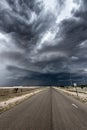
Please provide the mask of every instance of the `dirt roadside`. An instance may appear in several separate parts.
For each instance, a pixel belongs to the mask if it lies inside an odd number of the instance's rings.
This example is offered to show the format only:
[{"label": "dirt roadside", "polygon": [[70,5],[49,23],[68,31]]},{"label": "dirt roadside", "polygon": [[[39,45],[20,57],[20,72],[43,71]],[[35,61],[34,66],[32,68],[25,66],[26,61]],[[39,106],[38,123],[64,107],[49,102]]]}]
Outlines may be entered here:
[{"label": "dirt roadside", "polygon": [[32,96],[44,90],[45,89],[37,89],[39,90],[34,90],[30,92],[27,94],[22,95],[17,97],[9,98],[11,99],[5,100],[0,102],[0,113],[1,113],[11,108],[12,107],[13,107],[18,104],[22,102]]},{"label": "dirt roadside", "polygon": [[70,96],[72,96],[77,99],[86,104],[87,104],[87,93],[82,91],[83,92],[79,91],[78,92],[78,97],[76,91],[73,91],[73,89],[71,90],[70,88],[70,90],[63,88],[58,87],[54,87],[55,89],[63,92]]}]

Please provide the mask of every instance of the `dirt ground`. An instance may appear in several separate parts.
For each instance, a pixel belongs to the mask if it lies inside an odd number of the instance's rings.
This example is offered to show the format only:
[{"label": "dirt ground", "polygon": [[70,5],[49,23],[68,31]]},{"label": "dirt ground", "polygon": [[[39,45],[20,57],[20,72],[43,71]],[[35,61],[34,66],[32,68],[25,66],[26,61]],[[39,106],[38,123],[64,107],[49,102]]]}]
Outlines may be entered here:
[{"label": "dirt ground", "polygon": [[[6,110],[7,110],[16,105],[20,103],[26,99],[34,95],[35,94],[40,92],[43,91],[43,88],[30,88],[32,89],[28,88],[24,89],[26,88],[22,88],[23,91],[22,92],[19,88],[19,92],[15,92],[14,89],[0,89],[1,91],[0,90],[1,94],[0,92],[1,96],[0,97],[1,99],[0,104],[0,113],[1,113]],[[3,98],[1,98],[3,96],[5,97]]]},{"label": "dirt ground", "polygon": [[4,88],[0,88],[0,102],[3,101],[7,100],[11,98],[17,97],[22,95],[27,94],[32,91],[39,88],[40,87],[25,87],[27,88],[20,87],[22,88],[14,87],[13,88],[7,87],[2,87]]},{"label": "dirt ground", "polygon": [[59,88],[55,88],[66,93],[69,95],[73,96],[82,102],[87,104],[87,87],[83,88],[83,89],[79,87],[75,88],[71,87],[65,88],[57,87]]}]

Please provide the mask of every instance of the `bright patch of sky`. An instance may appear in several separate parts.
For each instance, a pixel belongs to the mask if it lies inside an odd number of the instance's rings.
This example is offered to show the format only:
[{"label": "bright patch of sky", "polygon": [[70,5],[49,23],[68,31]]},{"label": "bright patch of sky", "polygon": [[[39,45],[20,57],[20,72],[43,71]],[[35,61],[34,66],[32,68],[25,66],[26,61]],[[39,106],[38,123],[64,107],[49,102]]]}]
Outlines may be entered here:
[{"label": "bright patch of sky", "polygon": [[[56,35],[56,34],[59,30],[58,24],[63,20],[67,18],[73,17],[71,16],[73,15],[72,12],[73,10],[77,10],[79,8],[80,4],[81,3],[78,3],[73,0],[66,0],[64,4],[64,8],[62,9],[61,9],[60,13],[56,15],[56,19],[55,24],[53,28],[50,28],[50,30],[46,32],[45,33],[42,38],[41,41],[36,45],[38,45],[37,48],[40,49],[46,44],[51,44],[50,40],[51,41],[54,40],[54,39]],[[59,12],[57,10],[58,6],[57,8],[58,5],[56,0],[45,0],[43,1],[44,3],[46,12],[48,10],[49,10],[53,12],[54,14],[54,15]],[[51,30],[53,31],[50,31]]]},{"label": "bright patch of sky", "polygon": [[[42,38],[40,43],[38,47],[39,50],[43,45],[44,44],[46,43],[47,44],[46,42],[52,41],[55,37],[56,34],[49,31],[48,30]],[[49,43],[48,42],[48,44],[49,44]]]},{"label": "bright patch of sky", "polygon": [[56,13],[57,12],[56,7],[57,9],[56,5],[57,7],[57,0],[43,0],[44,6],[45,4],[45,9],[46,11],[50,10],[52,13]]},{"label": "bright patch of sky", "polygon": [[61,12],[57,19],[56,23],[60,23],[62,20],[67,19],[73,16],[72,12],[73,10],[77,10],[80,6],[80,4],[79,4],[73,0],[66,0],[64,7],[64,8]]},{"label": "bright patch of sky", "polygon": [[5,9],[12,10],[12,9],[6,0],[0,0],[0,9]]},{"label": "bright patch of sky", "polygon": [[87,40],[86,40],[80,44],[80,48],[84,48],[87,47]]},{"label": "bright patch of sky", "polygon": [[85,67],[84,72],[87,72],[87,68],[86,69]]}]

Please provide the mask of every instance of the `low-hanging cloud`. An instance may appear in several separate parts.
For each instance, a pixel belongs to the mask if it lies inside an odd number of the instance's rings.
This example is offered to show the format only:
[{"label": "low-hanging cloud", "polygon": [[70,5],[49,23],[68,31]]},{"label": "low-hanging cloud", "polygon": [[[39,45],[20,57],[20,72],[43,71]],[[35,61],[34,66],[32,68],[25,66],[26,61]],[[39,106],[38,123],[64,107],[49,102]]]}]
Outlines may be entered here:
[{"label": "low-hanging cloud", "polygon": [[87,34],[87,1],[85,0],[48,0],[4,0],[0,2],[0,85],[12,85],[10,86],[17,85],[40,85],[57,84],[57,80],[69,80],[71,74],[72,78],[76,79],[76,75],[78,80],[82,78],[82,77],[86,77],[87,71]]}]

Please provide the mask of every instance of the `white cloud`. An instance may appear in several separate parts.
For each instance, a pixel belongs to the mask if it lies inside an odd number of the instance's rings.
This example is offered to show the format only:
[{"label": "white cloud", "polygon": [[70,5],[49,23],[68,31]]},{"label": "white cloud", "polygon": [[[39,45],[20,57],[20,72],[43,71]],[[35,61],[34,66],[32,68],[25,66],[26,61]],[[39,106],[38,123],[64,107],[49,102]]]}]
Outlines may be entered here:
[{"label": "white cloud", "polygon": [[80,48],[84,48],[87,47],[87,40],[83,41],[80,45]]},{"label": "white cloud", "polygon": [[6,0],[0,0],[0,9],[7,9],[11,11],[12,9]]},{"label": "white cloud", "polygon": [[87,73],[87,68],[83,68],[83,73]]},{"label": "white cloud", "polygon": [[10,35],[5,33],[0,32],[0,52],[6,51],[7,49],[7,51],[12,49],[14,46],[13,42],[12,44],[13,41]]},{"label": "white cloud", "polygon": [[47,51],[49,52],[43,52],[43,53],[38,55],[37,53],[35,56],[35,54],[30,58],[32,58],[32,62],[38,62],[45,61],[49,61],[54,59],[63,58],[67,58],[67,54],[61,51],[55,52],[50,51],[52,52]]},{"label": "white cloud", "polygon": [[79,58],[75,56],[72,56],[71,59],[74,60],[78,60]]},{"label": "white cloud", "polygon": [[14,51],[12,52],[16,51],[21,52],[22,51],[23,53],[23,49],[17,47],[15,43],[16,43],[15,39],[13,38],[11,33],[6,33],[0,32],[0,53],[4,52],[5,51]]},{"label": "white cloud", "polygon": [[67,19],[71,17],[72,17],[73,13],[72,15],[72,10],[76,9],[74,10],[76,10],[81,6],[78,4],[73,0],[66,0],[65,3],[64,9],[63,9],[57,19],[56,23],[60,23],[62,20]]},{"label": "white cloud", "polygon": [[37,44],[37,49],[40,49],[44,46],[49,44],[50,45],[52,41],[55,37],[56,33],[52,33],[51,31],[47,31],[43,36],[40,42],[40,43]]},{"label": "white cloud", "polygon": [[45,10],[48,11],[49,10],[54,13],[57,11],[56,8],[57,4],[57,0],[43,0],[43,2],[45,6]]},{"label": "white cloud", "polygon": [[29,24],[33,23],[37,18],[37,17],[36,13],[32,11],[31,14],[31,19],[29,20]]}]

